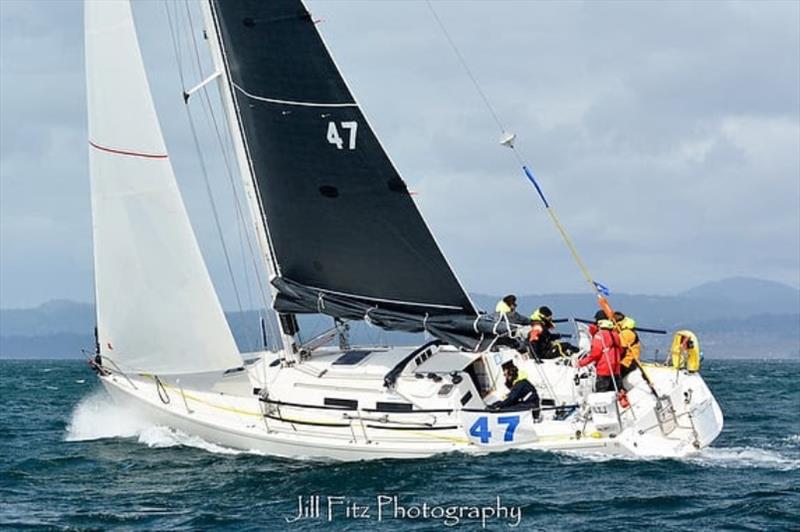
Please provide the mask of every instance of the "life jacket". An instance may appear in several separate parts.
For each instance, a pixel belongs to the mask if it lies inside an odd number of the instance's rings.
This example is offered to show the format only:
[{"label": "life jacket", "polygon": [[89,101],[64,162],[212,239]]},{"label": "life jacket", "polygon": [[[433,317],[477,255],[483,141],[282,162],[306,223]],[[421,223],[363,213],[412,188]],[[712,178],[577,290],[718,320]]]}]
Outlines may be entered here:
[{"label": "life jacket", "polygon": [[516,384],[521,381],[526,380],[527,380],[527,374],[524,370],[518,369],[517,376],[511,383],[509,387],[508,381],[505,382],[506,386],[509,390]]},{"label": "life jacket", "polygon": [[540,356],[550,348],[553,339],[549,330],[548,323],[541,321],[533,321],[529,336],[529,341],[536,355]]},{"label": "life jacket", "polygon": [[639,360],[640,358],[641,345],[638,336],[635,331],[631,329],[623,328],[619,333],[620,342],[623,349],[623,354],[620,362],[625,368],[629,368],[634,362]]},{"label": "life jacket", "polygon": [[539,321],[533,321],[531,325],[531,329],[529,335],[529,340],[532,344],[537,342],[544,337],[548,336],[548,330],[545,324]]},{"label": "life jacket", "polygon": [[495,311],[496,312],[502,314],[507,314],[511,312],[512,310],[510,306],[502,300],[501,300],[496,304]]}]

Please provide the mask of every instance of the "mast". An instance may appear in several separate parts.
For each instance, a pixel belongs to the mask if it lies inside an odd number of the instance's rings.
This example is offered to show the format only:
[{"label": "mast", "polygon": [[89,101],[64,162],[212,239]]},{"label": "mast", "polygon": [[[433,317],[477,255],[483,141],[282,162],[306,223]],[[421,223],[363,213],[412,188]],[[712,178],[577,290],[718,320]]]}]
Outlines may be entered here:
[{"label": "mast", "polygon": [[[252,222],[255,229],[261,255],[269,276],[269,289],[273,302],[277,295],[277,290],[271,281],[280,276],[280,267],[275,256],[263,207],[246,142],[241,126],[238,107],[233,96],[229,72],[211,0],[201,2],[206,31],[206,37],[216,72],[215,75],[232,138],[238,166]],[[276,312],[279,320],[280,335],[284,354],[298,363],[298,340],[296,335],[299,328],[294,314],[281,314]]]}]

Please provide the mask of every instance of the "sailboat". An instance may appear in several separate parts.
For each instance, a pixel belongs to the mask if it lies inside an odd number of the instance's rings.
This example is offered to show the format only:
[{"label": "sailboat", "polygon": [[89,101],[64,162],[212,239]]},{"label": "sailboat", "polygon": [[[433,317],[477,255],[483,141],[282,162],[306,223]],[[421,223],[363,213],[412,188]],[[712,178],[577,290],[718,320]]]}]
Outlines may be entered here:
[{"label": "sailboat", "polygon": [[[513,348],[517,328],[501,315],[480,312],[452,270],[399,175],[338,70],[307,9],[300,0],[261,1],[201,0],[205,35],[214,69],[200,85],[217,84],[233,142],[249,215],[280,330],[280,347],[240,354],[216,294],[181,197],[153,103],[129,1],[86,1],[85,8],[89,143],[97,317],[97,373],[113,400],[135,408],[152,421],[223,446],[298,459],[420,458],[447,452],[477,454],[515,449],[555,450],[634,456],[685,456],[711,444],[723,428],[721,409],[695,366],[650,364],[626,378],[627,402],[622,404],[615,393],[593,393],[594,374],[574,362],[590,348],[587,327],[575,322],[579,353],[544,361]],[[343,335],[338,346],[322,341],[301,343],[297,315],[314,314],[330,317],[338,324],[360,320],[390,331],[424,332],[432,341],[411,347],[350,346]],[[508,393],[501,368],[513,361],[542,397],[540,407],[489,408]]]}]

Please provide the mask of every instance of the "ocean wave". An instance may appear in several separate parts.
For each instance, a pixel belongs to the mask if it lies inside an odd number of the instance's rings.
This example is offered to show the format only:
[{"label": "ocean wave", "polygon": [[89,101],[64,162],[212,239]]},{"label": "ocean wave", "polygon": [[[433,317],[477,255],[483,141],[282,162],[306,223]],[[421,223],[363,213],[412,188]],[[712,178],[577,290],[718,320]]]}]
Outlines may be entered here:
[{"label": "ocean wave", "polygon": [[718,448],[710,447],[702,450],[697,454],[688,457],[682,460],[707,467],[735,468],[754,468],[771,469],[783,471],[800,470],[800,460],[786,456],[776,451],[755,447],[722,447]]},{"label": "ocean wave", "polygon": [[197,436],[188,435],[182,431],[163,426],[156,425],[145,428],[138,435],[138,442],[146,445],[152,448],[164,448],[180,446],[196,448],[215,454],[237,455],[247,452],[218,445],[207,441]]},{"label": "ocean wave", "polygon": [[[656,462],[664,460],[676,460],[680,462],[707,467],[716,467],[729,469],[748,468],[770,469],[782,471],[791,471],[800,469],[800,459],[790,457],[775,450],[756,447],[708,447],[688,456],[679,458],[654,456],[641,456],[615,455],[570,451],[553,451],[560,456],[568,463],[577,464],[582,462],[597,463],[616,461],[648,462]],[[797,441],[795,437],[787,441]]]}]

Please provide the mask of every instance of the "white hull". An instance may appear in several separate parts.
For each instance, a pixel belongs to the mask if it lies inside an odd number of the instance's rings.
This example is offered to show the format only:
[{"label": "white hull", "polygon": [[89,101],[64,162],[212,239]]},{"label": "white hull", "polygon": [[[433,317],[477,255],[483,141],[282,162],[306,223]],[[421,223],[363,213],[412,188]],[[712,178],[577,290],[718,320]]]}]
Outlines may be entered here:
[{"label": "white hull", "polygon": [[[660,423],[655,414],[655,397],[640,376],[629,380],[631,407],[604,416],[587,405],[599,396],[589,392],[592,376],[574,385],[575,370],[567,363],[549,360],[539,365],[510,350],[482,355],[462,353],[446,348],[431,347],[427,360],[410,360],[391,388],[382,382],[387,370],[380,357],[396,360],[397,350],[376,350],[364,362],[340,369],[331,363],[343,355],[337,350],[328,350],[295,367],[283,367],[275,362],[277,354],[267,353],[246,371],[223,379],[249,379],[255,389],[266,386],[271,390],[265,403],[265,394],[245,396],[224,393],[224,382],[213,391],[198,391],[179,379],[159,378],[160,385],[151,377],[113,374],[100,378],[115,401],[133,406],[149,420],[223,446],[295,459],[364,460],[386,458],[421,458],[452,451],[476,454],[517,449],[569,451],[644,457],[678,457],[688,455],[711,443],[722,429],[722,413],[700,375],[653,365],[647,370],[661,397],[669,397],[674,420]],[[537,422],[528,411],[505,412],[487,411],[485,405],[506,393],[503,383],[495,383],[494,389],[481,399],[475,385],[482,377],[472,378],[459,367],[481,362],[489,379],[503,361],[514,358],[547,403],[581,405],[563,420],[553,419],[556,410],[546,406]],[[410,404],[413,410],[405,411],[390,406]],[[464,377],[455,385],[451,370]],[[513,432],[509,433],[509,418],[515,418]],[[341,405],[349,399],[359,405]],[[440,393],[449,384],[449,394]],[[340,406],[329,406],[333,399]]]}]

